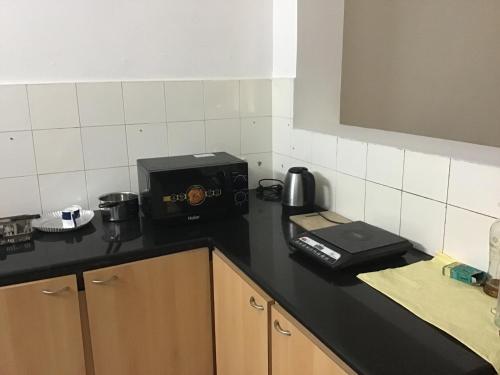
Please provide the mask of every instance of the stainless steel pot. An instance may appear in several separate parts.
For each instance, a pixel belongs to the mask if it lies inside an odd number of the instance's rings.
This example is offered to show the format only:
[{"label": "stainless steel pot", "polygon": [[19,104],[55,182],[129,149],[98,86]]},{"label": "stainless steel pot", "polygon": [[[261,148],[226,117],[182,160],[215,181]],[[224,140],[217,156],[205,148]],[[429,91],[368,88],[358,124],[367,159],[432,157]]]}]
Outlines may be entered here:
[{"label": "stainless steel pot", "polygon": [[99,206],[102,210],[102,216],[104,221],[125,221],[133,218],[137,218],[139,205],[138,200],[138,194],[127,192],[118,192],[103,195],[98,198],[100,202]]}]

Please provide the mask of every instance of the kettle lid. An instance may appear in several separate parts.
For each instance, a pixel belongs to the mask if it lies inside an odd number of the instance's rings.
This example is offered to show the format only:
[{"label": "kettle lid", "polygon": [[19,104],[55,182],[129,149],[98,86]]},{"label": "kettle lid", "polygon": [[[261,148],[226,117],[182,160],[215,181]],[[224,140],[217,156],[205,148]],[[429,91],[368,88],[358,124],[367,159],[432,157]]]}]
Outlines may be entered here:
[{"label": "kettle lid", "polygon": [[293,167],[288,170],[288,173],[297,174],[303,174],[301,173],[306,172],[309,170],[305,167]]}]

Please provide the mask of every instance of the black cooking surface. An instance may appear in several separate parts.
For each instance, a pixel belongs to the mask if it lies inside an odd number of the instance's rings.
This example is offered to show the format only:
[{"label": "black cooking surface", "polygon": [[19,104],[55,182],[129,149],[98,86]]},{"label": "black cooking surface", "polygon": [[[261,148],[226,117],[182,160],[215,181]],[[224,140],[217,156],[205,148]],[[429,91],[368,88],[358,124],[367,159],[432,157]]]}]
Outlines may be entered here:
[{"label": "black cooking surface", "polygon": [[350,223],[322,229],[311,231],[311,233],[325,241],[332,244],[341,249],[351,254],[357,254],[368,250],[372,250],[406,242],[403,238],[384,230],[361,221]]}]

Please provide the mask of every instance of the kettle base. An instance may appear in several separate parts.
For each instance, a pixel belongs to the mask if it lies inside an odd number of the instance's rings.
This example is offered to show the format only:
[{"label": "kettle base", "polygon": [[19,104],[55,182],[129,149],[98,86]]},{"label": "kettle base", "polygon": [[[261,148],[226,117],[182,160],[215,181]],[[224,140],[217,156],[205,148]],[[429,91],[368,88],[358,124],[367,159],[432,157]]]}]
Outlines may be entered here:
[{"label": "kettle base", "polygon": [[282,208],[282,215],[283,217],[287,217],[291,216],[298,215],[315,212],[314,207],[308,206],[289,206],[283,205]]}]

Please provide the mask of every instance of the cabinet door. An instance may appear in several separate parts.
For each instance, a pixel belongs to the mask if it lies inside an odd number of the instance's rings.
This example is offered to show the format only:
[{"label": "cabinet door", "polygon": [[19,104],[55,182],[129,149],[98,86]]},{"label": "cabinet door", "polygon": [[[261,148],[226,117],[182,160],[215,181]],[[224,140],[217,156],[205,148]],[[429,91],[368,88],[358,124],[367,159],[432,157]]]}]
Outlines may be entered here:
[{"label": "cabinet door", "polygon": [[85,374],[85,369],[77,286],[75,276],[66,276],[0,288],[0,373],[7,375],[65,375],[70,374],[81,375]]},{"label": "cabinet door", "polygon": [[211,305],[211,289],[209,252],[204,248],[92,271],[84,273],[95,375],[127,374],[204,375],[213,374],[213,349]]},{"label": "cabinet door", "polygon": [[279,307],[273,306],[271,314],[272,326],[272,334],[271,338],[272,346],[272,375],[301,375],[305,374],[314,375],[322,375],[353,374],[355,373],[338,359],[334,358],[333,353],[328,353],[317,340]]},{"label": "cabinet door", "polygon": [[269,308],[271,301],[264,293],[253,286],[221,255],[216,252],[213,257],[214,303],[217,375],[265,375],[269,373]]}]

